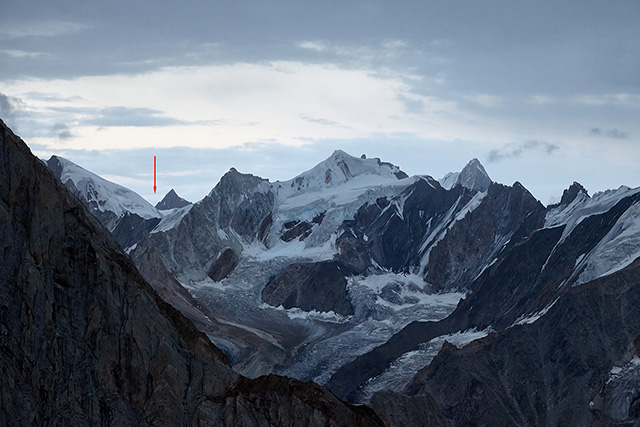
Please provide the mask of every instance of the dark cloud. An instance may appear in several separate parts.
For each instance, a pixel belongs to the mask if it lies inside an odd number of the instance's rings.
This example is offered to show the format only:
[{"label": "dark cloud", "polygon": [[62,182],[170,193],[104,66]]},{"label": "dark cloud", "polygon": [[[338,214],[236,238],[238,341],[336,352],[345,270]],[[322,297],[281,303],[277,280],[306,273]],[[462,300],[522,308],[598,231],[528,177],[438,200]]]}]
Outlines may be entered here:
[{"label": "dark cloud", "polygon": [[[108,2],[64,1],[70,5],[62,8],[56,2],[4,0],[0,23],[43,21],[36,28],[55,28],[60,37],[44,46],[41,39],[21,38],[19,47],[0,42],[0,48],[34,51],[46,50],[47,55],[37,58],[26,67],[11,57],[2,76],[7,79],[29,76],[70,78],[82,75],[144,72],[168,66],[272,60],[328,61],[350,64],[365,52],[372,70],[407,67],[414,74],[423,76],[444,75],[454,88],[462,92],[489,93],[522,92],[524,81],[530,93],[581,93],[586,88],[611,90],[611,84],[634,89],[640,87],[640,76],[634,72],[640,64],[640,44],[636,43],[640,9],[632,2],[589,2],[578,6],[564,2],[548,2],[543,6],[533,3],[498,0],[488,5],[460,0],[441,2],[406,1],[401,8],[386,2],[298,2],[293,6],[288,1],[192,2],[186,8],[168,0],[157,0],[150,15],[148,3],[119,0]],[[89,26],[72,26],[74,22],[95,23]],[[82,30],[82,37],[70,30]]]},{"label": "dark cloud", "polygon": [[596,137],[605,137],[613,139],[629,139],[629,133],[614,128],[612,129],[603,129],[595,127],[590,130],[589,135]]},{"label": "dark cloud", "polygon": [[510,158],[521,157],[525,152],[532,151],[541,151],[549,155],[553,154],[560,147],[556,144],[537,140],[532,140],[519,144],[506,144],[503,148],[490,151],[487,157],[488,162],[492,163],[504,160]]},{"label": "dark cloud", "polygon": [[65,140],[73,138],[74,136],[69,127],[63,123],[55,123],[51,128],[50,133],[51,135],[60,139]]}]

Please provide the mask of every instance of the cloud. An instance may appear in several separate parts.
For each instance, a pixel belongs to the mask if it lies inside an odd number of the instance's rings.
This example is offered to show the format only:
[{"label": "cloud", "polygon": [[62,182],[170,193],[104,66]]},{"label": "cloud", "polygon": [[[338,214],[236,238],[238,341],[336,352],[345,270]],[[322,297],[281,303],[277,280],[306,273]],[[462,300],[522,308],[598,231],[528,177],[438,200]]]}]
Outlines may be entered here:
[{"label": "cloud", "polygon": [[581,105],[590,106],[617,105],[640,105],[640,95],[625,93],[616,93],[614,94],[584,95],[579,96],[574,98],[574,102]]},{"label": "cloud", "polygon": [[[314,140],[330,138],[360,138],[375,134],[409,133],[431,138],[455,139],[468,138],[478,134],[479,120],[473,120],[473,113],[458,110],[455,103],[438,97],[416,94],[404,74],[381,74],[368,68],[339,67],[332,63],[304,63],[293,61],[256,63],[239,63],[201,67],[172,67],[141,75],[124,74],[86,77],[70,80],[47,80],[31,79],[13,82],[7,89],[29,100],[31,109],[46,126],[42,129],[47,133],[56,122],[65,123],[73,128],[75,148],[99,146],[109,148],[186,145],[197,147],[210,146],[223,147],[272,138],[283,144],[298,146],[306,144],[304,137]],[[486,138],[503,141],[485,133]]]},{"label": "cloud", "polygon": [[32,52],[21,50],[17,50],[3,49],[5,50],[0,50],[0,53],[7,55],[14,58],[34,58],[46,55],[48,55],[48,54],[41,52]]},{"label": "cloud", "polygon": [[315,40],[317,41],[303,41],[296,43],[296,46],[302,49],[313,50],[313,51],[322,52],[329,50],[329,46],[326,42]]},{"label": "cloud", "polygon": [[20,98],[10,97],[0,92],[0,118],[11,128],[15,131],[17,131],[17,119],[24,115],[24,104]]},{"label": "cloud", "polygon": [[534,95],[529,98],[528,103],[536,105],[543,106],[556,103],[558,100],[552,97],[544,95]]},{"label": "cloud", "polygon": [[73,138],[74,136],[68,126],[62,123],[55,123],[52,127],[50,131],[51,135],[57,137],[58,139],[65,140]]},{"label": "cloud", "polygon": [[13,118],[14,114],[13,106],[12,105],[7,96],[1,93],[0,94],[0,116],[5,119],[9,119]]},{"label": "cloud", "polygon": [[408,114],[419,114],[423,113],[425,109],[425,105],[423,100],[419,97],[414,96],[410,96],[403,94],[398,94],[397,99],[403,103],[405,107],[405,112]]},{"label": "cloud", "polygon": [[602,129],[597,127],[593,127],[589,132],[589,136],[598,137],[604,137],[614,139],[629,139],[629,133],[614,128],[612,129]]},{"label": "cloud", "polygon": [[548,155],[554,154],[553,153],[560,148],[557,144],[536,140],[532,140],[519,144],[507,144],[501,149],[490,150],[487,158],[489,163],[495,163],[510,158],[520,157],[520,156],[529,151],[541,151]]},{"label": "cloud", "polygon": [[345,125],[335,121],[323,118],[319,118],[309,117],[305,115],[300,115],[300,119],[301,118],[306,121],[312,123],[316,123],[324,126],[328,126],[341,128],[348,129],[353,129],[352,127],[348,126]]},{"label": "cloud", "polygon": [[96,116],[83,122],[87,125],[106,127],[120,126],[125,127],[159,127],[186,124],[185,122],[164,115],[163,111],[147,108],[130,108],[120,106],[116,107],[110,107],[101,109],[96,112]]},{"label": "cloud", "polygon": [[472,95],[465,96],[466,99],[482,106],[490,108],[499,106],[503,102],[503,98],[499,96],[492,95],[486,94],[474,94]]},{"label": "cloud", "polygon": [[68,21],[52,20],[47,21],[33,21],[9,23],[5,23],[0,30],[0,35],[9,38],[34,37],[54,37],[72,34],[85,30],[89,28],[86,24]]},{"label": "cloud", "polygon": [[343,63],[349,63],[372,67],[380,70],[385,67],[380,67],[381,63],[389,61],[398,65],[397,59],[404,56],[409,52],[413,52],[406,41],[397,39],[379,41],[372,44],[357,44],[331,41],[325,40],[305,40],[295,43],[295,46],[301,50],[325,57],[331,57],[338,62]]}]

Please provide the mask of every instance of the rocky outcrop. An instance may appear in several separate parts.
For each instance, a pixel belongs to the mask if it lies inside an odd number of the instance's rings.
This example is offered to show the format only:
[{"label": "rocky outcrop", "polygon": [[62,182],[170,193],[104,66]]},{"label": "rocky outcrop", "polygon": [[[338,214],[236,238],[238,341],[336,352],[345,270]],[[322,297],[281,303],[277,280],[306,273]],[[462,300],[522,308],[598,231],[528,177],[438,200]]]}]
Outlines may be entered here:
[{"label": "rocky outcrop", "polygon": [[239,260],[238,256],[231,248],[227,248],[221,252],[221,253],[212,265],[208,271],[207,275],[213,280],[217,282],[221,281],[229,275],[237,265]]},{"label": "rocky outcrop", "polygon": [[538,201],[518,182],[510,187],[499,184],[491,184],[479,205],[468,213],[454,225],[430,251],[428,262],[423,271],[427,282],[432,283],[435,291],[443,291],[451,289],[466,289],[504,246],[528,216],[530,221],[534,218],[537,226],[543,223],[545,211],[544,206]]},{"label": "rocky outcrop", "polygon": [[443,415],[438,407],[436,402],[430,395],[426,394],[418,396],[409,396],[402,394],[386,391],[382,391],[375,394],[372,398],[370,405],[376,412],[388,427],[428,426],[433,427],[448,427],[454,424]]},{"label": "rocky outcrop", "polygon": [[145,219],[134,213],[126,213],[118,222],[112,232],[113,235],[124,250],[136,244],[145,236],[153,230],[159,223],[161,219],[159,218],[155,218]]},{"label": "rocky outcrop", "polygon": [[156,204],[155,208],[159,210],[166,210],[180,208],[187,206],[192,203],[182,198],[176,193],[174,189],[171,189],[164,197],[161,201]]},{"label": "rocky outcrop", "polygon": [[[321,427],[327,426],[380,427],[384,425],[374,412],[366,406],[347,406],[325,389],[313,383],[303,383],[294,379],[269,375],[253,380],[242,379],[224,398],[219,418],[228,426],[236,425],[241,426],[245,425],[270,426],[298,426]],[[314,412],[310,413],[309,408],[313,408]]]},{"label": "rocky outcrop", "polygon": [[347,283],[345,277],[350,274],[349,268],[335,261],[327,261],[316,263],[298,263],[289,265],[279,274],[268,282],[262,293],[263,300],[269,304],[286,308],[298,307],[306,311],[314,310],[323,312],[332,311],[344,315],[353,314],[353,308],[347,294]]},{"label": "rocky outcrop", "polygon": [[[273,419],[283,425],[382,425],[371,411],[345,405],[317,386],[280,378],[255,383],[242,378],[231,369],[225,356],[179,312],[158,297],[108,233],[9,129],[0,121],[0,250],[3,256],[0,272],[0,417],[5,425],[268,425]],[[292,409],[274,416],[273,412],[280,406]]]},{"label": "rocky outcrop", "polygon": [[575,181],[568,189],[564,190],[561,198],[560,205],[568,205],[573,202],[581,192],[585,197],[588,197],[588,193],[586,189],[580,184]]}]

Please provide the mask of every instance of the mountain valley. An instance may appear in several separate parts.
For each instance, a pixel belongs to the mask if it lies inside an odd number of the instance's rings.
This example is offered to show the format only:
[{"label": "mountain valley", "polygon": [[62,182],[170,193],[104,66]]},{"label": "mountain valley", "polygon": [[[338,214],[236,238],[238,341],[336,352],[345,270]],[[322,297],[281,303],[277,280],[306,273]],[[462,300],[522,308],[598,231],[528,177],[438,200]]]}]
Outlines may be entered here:
[{"label": "mountain valley", "polygon": [[[145,315],[117,306],[128,332],[108,339],[143,339],[126,315],[166,319],[181,326],[145,326],[149,329],[172,328],[183,361],[201,360],[204,345],[216,377],[217,390],[195,390],[194,379],[179,379],[181,393],[210,394],[215,403],[211,408],[189,401],[193,408],[175,413],[192,423],[201,416],[220,420],[239,407],[249,407],[247,417],[260,417],[264,399],[307,416],[315,398],[335,406],[335,412],[320,411],[326,419],[342,415],[349,425],[418,425],[425,419],[432,425],[632,425],[640,420],[640,188],[623,187],[591,195],[579,184],[573,182],[556,205],[543,206],[520,182],[507,185],[493,182],[478,159],[439,180],[427,175],[409,176],[398,167],[376,158],[355,157],[338,150],[315,167],[287,181],[272,181],[230,169],[204,199],[190,204],[172,189],[155,208],[134,192],[102,178],[57,155],[45,162],[52,174],[41,182],[60,180],[66,210],[82,217],[83,243],[92,247],[87,256],[108,247],[108,263],[73,280],[74,268],[57,266],[41,280],[51,285],[51,298],[67,298],[56,289],[72,288],[83,294],[72,298],[90,298],[91,290],[77,288],[77,282],[121,276],[111,272],[111,261],[128,275],[116,283],[140,282]],[[156,419],[162,412],[152,412],[154,394],[149,382],[120,387],[117,379],[108,379],[120,389],[148,388],[147,396],[130,403],[107,404],[109,417]],[[41,235],[69,215],[42,213],[45,224],[24,242],[45,242]],[[73,315],[104,322],[103,309],[88,303],[87,311]],[[19,144],[6,127],[2,132],[6,164],[13,158],[6,146]],[[142,370],[155,370],[155,351],[142,355]],[[7,212],[28,201],[14,201],[12,189],[4,202]],[[20,316],[13,307],[3,318],[4,328]],[[34,259],[36,270],[55,261]],[[8,167],[15,176],[5,182],[27,179]],[[6,266],[21,264],[17,252]],[[40,409],[32,409],[32,419],[41,420]],[[94,374],[104,390],[103,374]],[[90,401],[74,397],[81,407]],[[131,347],[130,341],[110,345]],[[91,212],[105,229],[85,213]],[[27,191],[23,197],[42,197]],[[5,370],[19,369],[7,362]]]}]

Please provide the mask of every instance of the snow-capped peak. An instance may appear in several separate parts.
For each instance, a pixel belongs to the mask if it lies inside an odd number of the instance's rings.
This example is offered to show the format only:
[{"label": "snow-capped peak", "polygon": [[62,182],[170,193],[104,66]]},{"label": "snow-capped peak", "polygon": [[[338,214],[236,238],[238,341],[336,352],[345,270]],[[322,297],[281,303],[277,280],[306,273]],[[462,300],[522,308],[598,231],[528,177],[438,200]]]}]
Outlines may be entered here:
[{"label": "snow-capped peak", "polygon": [[395,181],[409,177],[399,167],[387,162],[383,162],[378,158],[354,157],[341,150],[336,150],[325,160],[321,162],[310,170],[301,174],[290,180],[275,183],[279,189],[279,194],[285,197],[311,191],[318,191],[333,187],[339,186],[358,177],[368,176],[385,178]]},{"label": "snow-capped peak", "polygon": [[452,172],[445,175],[440,181],[441,186],[446,189],[450,189],[459,184],[466,188],[483,192],[487,190],[492,182],[492,181],[483,166],[477,158],[474,158],[463,168],[461,172]]},{"label": "snow-capped peak", "polygon": [[[103,178],[87,170],[68,160],[58,156],[52,156],[46,163],[63,184],[68,188],[90,208],[103,223],[106,227],[112,230],[119,219],[127,213],[134,213],[145,219],[159,218],[163,215],[141,196],[133,191]],[[104,215],[97,215],[99,213]]]}]

